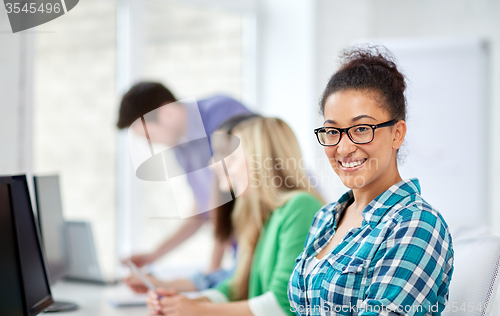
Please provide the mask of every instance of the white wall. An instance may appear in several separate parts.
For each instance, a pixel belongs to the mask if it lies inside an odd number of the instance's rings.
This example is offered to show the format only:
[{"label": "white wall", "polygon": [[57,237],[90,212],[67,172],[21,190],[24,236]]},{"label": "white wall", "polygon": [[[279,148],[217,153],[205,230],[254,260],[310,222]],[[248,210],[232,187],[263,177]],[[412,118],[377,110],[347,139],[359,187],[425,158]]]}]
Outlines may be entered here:
[{"label": "white wall", "polygon": [[[488,170],[487,200],[488,218],[494,234],[500,234],[500,196],[495,192],[500,192],[500,166],[496,162],[500,161],[500,94],[500,90],[494,88],[500,86],[500,18],[500,2],[487,0],[468,1],[464,0],[446,0],[438,1],[432,0],[410,1],[387,0],[367,1],[318,0],[317,39],[317,79],[316,94],[320,94],[328,79],[337,67],[339,52],[353,41],[364,38],[376,39],[381,38],[387,39],[436,38],[448,39],[452,38],[480,38],[488,41],[490,50],[489,71],[489,109],[487,114],[489,119],[489,137]],[[466,144],[463,150],[467,150]]]},{"label": "white wall", "polygon": [[403,160],[399,167],[401,175],[404,179],[418,177],[425,200],[442,213],[448,224],[454,237],[481,226],[487,226],[488,221],[486,185],[488,172],[487,163],[487,115],[488,109],[487,96],[487,48],[482,40],[413,40],[403,41],[381,41],[396,56],[398,66],[408,78],[408,86],[406,94],[408,104],[407,119],[408,129],[404,146],[401,151]]},{"label": "white wall", "polygon": [[11,174],[31,172],[32,168],[32,138],[31,134],[32,124],[32,79],[27,73],[31,73],[32,55],[32,34],[12,34],[6,11],[0,9],[0,129],[0,174]]},{"label": "white wall", "polygon": [[314,135],[313,131],[317,96],[314,92],[316,79],[315,70],[315,23],[316,5],[315,1],[305,0],[290,1],[282,0],[268,0],[259,2],[257,12],[257,109],[266,115],[279,117],[285,120],[292,128],[296,134],[307,162],[313,162]]}]

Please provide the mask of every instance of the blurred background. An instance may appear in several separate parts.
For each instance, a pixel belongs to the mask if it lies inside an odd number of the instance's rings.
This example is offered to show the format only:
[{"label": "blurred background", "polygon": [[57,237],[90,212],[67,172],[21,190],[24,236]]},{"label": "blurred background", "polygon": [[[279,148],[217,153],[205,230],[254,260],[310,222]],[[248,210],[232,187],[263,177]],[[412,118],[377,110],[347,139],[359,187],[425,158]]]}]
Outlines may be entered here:
[{"label": "blurred background", "polygon": [[[418,1],[378,0],[339,1],[335,0],[183,0],[85,0],[60,18],[26,31],[12,34],[5,9],[0,8],[0,174],[60,174],[65,218],[87,220],[92,223],[100,262],[106,274],[115,274],[119,258],[137,252],[150,250],[176,229],[181,220],[170,218],[182,208],[191,208],[193,199],[187,199],[185,205],[175,205],[168,183],[144,182],[136,178],[130,159],[126,132],[119,132],[115,126],[120,99],[132,84],[140,80],[160,81],[170,88],[179,99],[190,97],[202,98],[217,93],[229,94],[261,114],[281,117],[292,126],[299,139],[307,165],[328,201],[335,201],[345,190],[326,161],[312,131],[322,123],[317,104],[328,79],[338,67],[339,55],[349,45],[361,42],[385,44],[395,55],[408,80],[408,134],[402,153],[401,169],[404,178],[419,177],[423,197],[443,213],[453,233],[483,231],[500,235],[500,80],[500,2],[496,0],[422,0]],[[164,258],[169,265],[198,267],[209,260],[211,247],[211,227],[206,225],[196,236]],[[190,196],[189,186],[185,184],[186,195]]]}]

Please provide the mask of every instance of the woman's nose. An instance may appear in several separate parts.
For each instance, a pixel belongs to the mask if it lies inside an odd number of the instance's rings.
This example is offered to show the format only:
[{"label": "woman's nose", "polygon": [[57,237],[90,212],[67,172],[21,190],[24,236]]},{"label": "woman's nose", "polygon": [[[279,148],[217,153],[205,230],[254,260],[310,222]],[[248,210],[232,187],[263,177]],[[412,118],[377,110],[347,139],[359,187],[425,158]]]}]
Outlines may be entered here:
[{"label": "woman's nose", "polygon": [[339,142],[337,146],[337,152],[343,156],[347,156],[349,154],[353,152],[357,149],[356,144],[353,143],[345,132],[341,134],[341,137]]}]

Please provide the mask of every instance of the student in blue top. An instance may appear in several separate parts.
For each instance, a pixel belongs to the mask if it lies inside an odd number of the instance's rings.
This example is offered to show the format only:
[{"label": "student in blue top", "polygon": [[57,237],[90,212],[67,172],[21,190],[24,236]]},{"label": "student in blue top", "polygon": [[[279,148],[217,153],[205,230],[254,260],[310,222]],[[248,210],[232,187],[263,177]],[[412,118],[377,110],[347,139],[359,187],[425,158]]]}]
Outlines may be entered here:
[{"label": "student in blue top", "polygon": [[403,180],[398,172],[397,153],[404,140],[407,128],[406,121],[405,78],[398,70],[389,52],[379,47],[359,47],[346,52],[344,63],[328,82],[321,100],[321,110],[324,116],[324,125],[314,131],[333,168],[345,186],[351,189],[336,202],[323,207],[316,215],[305,243],[304,251],[298,257],[288,285],[288,295],[292,311],[299,315],[440,315],[447,302],[449,285],[453,269],[453,255],[452,242],[448,227],[440,213],[425,201],[421,196],[419,181],[415,178]]},{"label": "student in blue top", "polygon": [[[190,213],[199,215],[183,221],[177,232],[163,242],[157,249],[150,253],[136,254],[124,260],[130,260],[138,266],[143,266],[160,258],[192,236],[202,225],[208,221],[209,217],[204,211],[211,209],[209,204],[213,194],[213,185],[215,181],[212,169],[204,168],[212,155],[210,148],[194,142],[185,142],[180,147],[176,145],[186,140],[199,140],[204,137],[209,136],[224,122],[230,118],[251,113],[243,104],[229,97],[222,95],[217,95],[204,99],[198,100],[196,104],[189,104],[178,102],[172,92],[161,83],[144,81],[136,84],[123,96],[120,106],[117,125],[118,129],[141,127],[135,132],[144,134],[143,124],[134,124],[138,119],[144,119],[143,123],[147,125],[148,135],[152,142],[159,143],[174,148],[175,157],[187,176],[188,183],[192,189],[195,199],[195,209]],[[231,243],[231,239],[223,228],[217,225],[217,218],[214,213],[216,224],[215,241],[210,265],[206,271],[198,273],[188,280],[183,279],[165,283],[157,284],[164,287],[184,291],[202,290],[216,286],[232,275],[232,271],[221,270],[220,266],[225,248]],[[138,278],[131,276],[124,281],[136,292],[146,292],[147,289]]]}]

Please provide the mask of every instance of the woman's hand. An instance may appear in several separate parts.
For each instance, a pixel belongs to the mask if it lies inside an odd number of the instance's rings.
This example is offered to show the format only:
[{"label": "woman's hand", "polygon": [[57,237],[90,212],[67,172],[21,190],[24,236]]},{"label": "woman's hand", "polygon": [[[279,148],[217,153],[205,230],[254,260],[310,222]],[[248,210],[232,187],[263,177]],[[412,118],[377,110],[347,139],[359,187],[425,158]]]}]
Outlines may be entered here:
[{"label": "woman's hand", "polygon": [[183,316],[196,316],[204,314],[204,306],[197,300],[193,300],[181,295],[176,295],[178,296],[165,297],[160,300],[160,303],[162,307],[162,311],[164,315]]},{"label": "woman's hand", "polygon": [[150,290],[148,297],[147,304],[150,311],[150,315],[187,316],[197,316],[201,314],[205,311],[206,303],[210,301],[206,298],[190,299],[184,296],[180,295],[174,290],[157,289],[157,293],[151,292]]},{"label": "woman's hand", "polygon": [[162,299],[165,297],[169,297],[178,296],[179,294],[177,291],[170,289],[157,288],[157,292],[150,291],[148,292],[147,305],[150,315],[165,315],[162,311],[162,307],[160,301]]}]

